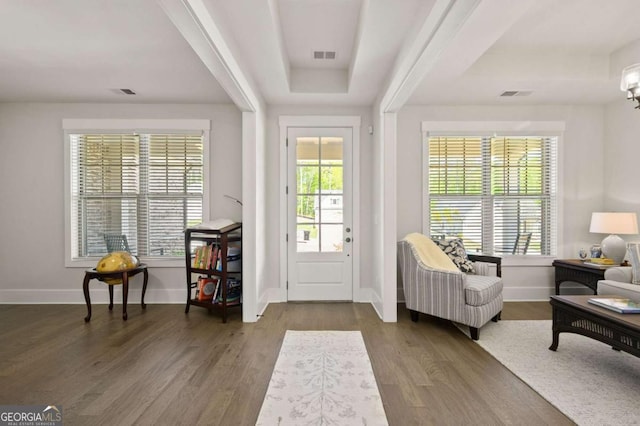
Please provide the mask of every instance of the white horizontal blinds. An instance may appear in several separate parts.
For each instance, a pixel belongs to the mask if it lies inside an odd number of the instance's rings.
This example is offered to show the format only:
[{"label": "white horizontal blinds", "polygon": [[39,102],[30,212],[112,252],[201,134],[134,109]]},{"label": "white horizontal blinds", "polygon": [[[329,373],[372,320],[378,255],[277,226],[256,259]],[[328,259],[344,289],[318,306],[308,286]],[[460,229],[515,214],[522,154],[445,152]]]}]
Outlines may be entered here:
[{"label": "white horizontal blinds", "polygon": [[184,250],[183,233],[185,228],[202,222],[202,203],[204,187],[204,177],[203,138],[201,134],[143,134],[142,143],[144,147],[148,146],[148,172],[147,183],[141,203],[144,212],[139,229],[139,241],[146,242],[146,255],[182,255]]},{"label": "white horizontal blinds", "polygon": [[[431,236],[446,237],[456,236],[462,238],[467,248],[487,253],[512,254],[519,234],[523,239],[530,238],[526,254],[555,255],[557,218],[556,209],[556,161],[557,137],[478,137],[432,137],[428,139],[428,177],[429,223]],[[514,254],[524,254],[522,249]]]},{"label": "white horizontal blinds", "polygon": [[139,136],[133,135],[86,134],[84,135],[71,135],[72,153],[72,198],[78,230],[76,234],[79,257],[94,256],[106,253],[105,234],[123,234],[127,236],[131,250],[136,251],[137,202],[140,174]]},{"label": "white horizontal blinds", "polygon": [[74,225],[73,237],[78,248],[73,258],[103,256],[107,251],[104,238],[106,234],[125,235],[130,249],[133,253],[144,256],[182,256],[184,252],[183,232],[186,227],[202,221],[204,175],[203,138],[201,134],[74,134],[70,135],[71,155],[72,218]]},{"label": "white horizontal blinds", "polygon": [[428,164],[429,212],[430,233],[434,237],[444,238],[456,236],[462,238],[466,248],[472,251],[482,251],[482,216],[484,200],[483,193],[483,171],[484,155],[482,137],[433,137],[428,139]]},{"label": "white horizontal blinds", "polygon": [[519,235],[521,240],[529,239],[526,255],[551,255],[552,242],[555,238],[555,177],[552,172],[555,168],[555,138],[536,137],[491,138],[491,188],[493,197],[494,237],[494,252],[509,254],[525,254],[525,247],[521,246],[514,252],[514,247]]}]

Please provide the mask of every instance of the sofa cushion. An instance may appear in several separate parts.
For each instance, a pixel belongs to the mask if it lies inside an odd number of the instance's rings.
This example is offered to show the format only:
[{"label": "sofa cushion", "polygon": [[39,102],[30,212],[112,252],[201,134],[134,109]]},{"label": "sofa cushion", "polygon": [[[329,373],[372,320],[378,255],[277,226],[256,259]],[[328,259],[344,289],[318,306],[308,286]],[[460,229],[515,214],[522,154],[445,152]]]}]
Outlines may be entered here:
[{"label": "sofa cushion", "polygon": [[640,243],[628,243],[627,248],[629,259],[631,263],[632,269],[632,284],[640,284]]},{"label": "sofa cushion", "polygon": [[636,301],[640,301],[640,285],[616,281],[608,280],[599,280],[597,286],[597,291],[598,295],[615,295],[628,298]]},{"label": "sofa cushion", "polygon": [[457,238],[451,239],[435,239],[433,240],[453,262],[459,270],[465,273],[474,273],[475,271],[472,263],[468,258],[464,245],[461,239]]},{"label": "sofa cushion", "polygon": [[419,233],[412,233],[407,235],[404,239],[409,245],[415,257],[421,261],[426,268],[455,272],[459,272],[459,270],[449,257],[428,237]]},{"label": "sofa cushion", "polygon": [[607,280],[616,281],[624,283],[632,283],[632,267],[621,266],[619,267],[613,267],[606,269],[604,275],[604,279]]},{"label": "sofa cushion", "polygon": [[466,276],[465,291],[465,304],[473,306],[482,306],[492,301],[502,293],[503,285],[502,281],[500,277],[492,276],[468,275]]}]

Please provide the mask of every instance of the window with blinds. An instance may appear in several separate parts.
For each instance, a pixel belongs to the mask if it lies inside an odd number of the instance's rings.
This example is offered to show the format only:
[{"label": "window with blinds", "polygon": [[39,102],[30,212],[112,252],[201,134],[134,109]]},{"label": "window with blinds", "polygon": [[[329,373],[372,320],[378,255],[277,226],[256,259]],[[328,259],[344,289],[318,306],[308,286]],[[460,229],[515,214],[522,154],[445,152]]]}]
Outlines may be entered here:
[{"label": "window with blinds", "polygon": [[488,254],[555,255],[557,221],[556,212],[556,163],[557,137],[460,137],[428,137],[427,149],[428,195],[428,221],[430,236],[438,238],[461,237],[467,249]]},{"label": "window with blinds", "polygon": [[69,134],[71,161],[71,197],[72,237],[75,241],[72,258],[78,259],[102,256],[108,252],[107,237],[119,237],[125,241],[130,251],[139,256],[180,257],[184,255],[184,245],[183,232],[186,227],[202,222],[204,185],[204,151],[202,134]]}]

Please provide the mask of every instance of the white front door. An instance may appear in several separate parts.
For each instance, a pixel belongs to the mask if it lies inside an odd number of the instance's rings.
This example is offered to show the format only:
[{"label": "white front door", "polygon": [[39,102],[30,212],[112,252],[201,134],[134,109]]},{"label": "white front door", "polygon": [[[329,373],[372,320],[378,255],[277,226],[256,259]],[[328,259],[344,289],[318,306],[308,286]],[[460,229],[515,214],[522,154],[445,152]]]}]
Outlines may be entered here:
[{"label": "white front door", "polygon": [[353,300],[352,273],[352,128],[296,128],[287,128],[287,152],[288,164],[287,187],[287,214],[288,300]]}]

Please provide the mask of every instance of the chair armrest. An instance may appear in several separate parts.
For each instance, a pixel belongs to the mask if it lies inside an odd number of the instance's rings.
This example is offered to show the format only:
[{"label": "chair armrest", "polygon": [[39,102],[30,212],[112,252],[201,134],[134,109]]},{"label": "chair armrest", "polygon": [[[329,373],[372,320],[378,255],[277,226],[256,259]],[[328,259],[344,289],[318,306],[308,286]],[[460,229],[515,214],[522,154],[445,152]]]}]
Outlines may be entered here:
[{"label": "chair armrest", "polygon": [[612,267],[605,270],[604,279],[608,280],[626,283],[632,283],[632,267]]},{"label": "chair armrest", "polygon": [[468,252],[467,257],[473,262],[484,262],[489,263],[496,264],[496,268],[497,276],[501,278],[501,262],[502,258],[497,256],[484,255],[480,254],[469,254]]}]

